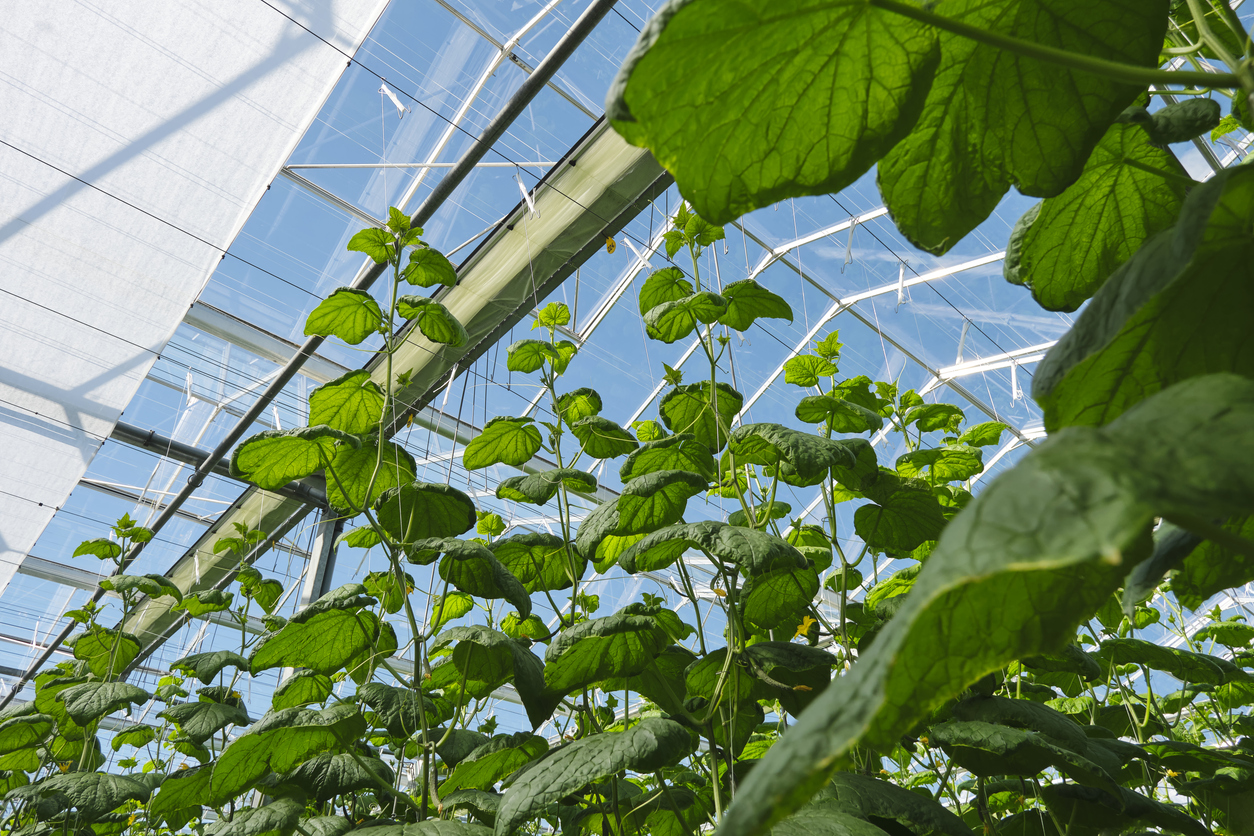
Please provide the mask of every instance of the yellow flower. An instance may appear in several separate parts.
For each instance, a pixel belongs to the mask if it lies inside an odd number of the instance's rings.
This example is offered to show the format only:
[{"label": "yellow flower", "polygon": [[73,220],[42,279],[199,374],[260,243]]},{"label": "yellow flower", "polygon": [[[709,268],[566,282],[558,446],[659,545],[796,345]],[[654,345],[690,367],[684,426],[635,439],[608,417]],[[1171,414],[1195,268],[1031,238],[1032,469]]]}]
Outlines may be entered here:
[{"label": "yellow flower", "polygon": [[808,633],[811,626],[817,623],[816,619],[810,616],[805,616],[795,632],[794,638],[798,638],[805,637]]}]

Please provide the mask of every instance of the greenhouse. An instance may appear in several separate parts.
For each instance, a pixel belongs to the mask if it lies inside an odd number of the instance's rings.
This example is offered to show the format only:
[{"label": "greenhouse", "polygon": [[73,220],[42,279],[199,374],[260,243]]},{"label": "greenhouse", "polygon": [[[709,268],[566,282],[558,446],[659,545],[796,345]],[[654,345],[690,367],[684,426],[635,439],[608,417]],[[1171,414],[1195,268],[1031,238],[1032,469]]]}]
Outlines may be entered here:
[{"label": "greenhouse", "polygon": [[1254,4],[1237,0],[616,0],[170,0],[17,4],[0,19],[0,779],[0,832],[26,836],[196,833],[202,836],[476,836],[544,833],[661,836],[1254,835],[1254,162]]}]

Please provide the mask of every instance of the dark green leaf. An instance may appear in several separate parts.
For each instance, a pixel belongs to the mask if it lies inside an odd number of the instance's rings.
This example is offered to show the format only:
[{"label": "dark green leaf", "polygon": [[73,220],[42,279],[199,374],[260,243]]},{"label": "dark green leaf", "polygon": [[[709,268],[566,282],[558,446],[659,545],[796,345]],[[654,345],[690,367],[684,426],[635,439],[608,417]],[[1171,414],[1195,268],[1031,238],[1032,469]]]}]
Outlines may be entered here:
[{"label": "dark green leaf", "polygon": [[304,330],[306,336],[335,336],[352,345],[357,345],[373,334],[378,333],[383,321],[382,313],[377,302],[366,291],[350,288],[339,288],[317,306],[308,317]]},{"label": "dark green leaf", "polygon": [[762,629],[792,628],[799,624],[818,591],[819,583],[817,572],[813,567],[808,566],[804,568],[783,568],[755,575],[747,579],[742,590],[743,602],[743,618]]},{"label": "dark green leaf", "polygon": [[1008,254],[1004,269],[1007,280],[1030,288],[1036,301],[1049,310],[1072,311],[1090,297],[1149,237],[1173,225],[1183,205],[1187,175],[1171,152],[1151,146],[1145,132],[1135,125],[1111,125],[1089,159],[1079,180],[1065,191],[1031,210],[1035,215],[1018,231],[1018,258],[1012,262]]},{"label": "dark green leaf", "polygon": [[895,479],[889,476],[881,476],[872,487],[867,489],[867,496],[878,504],[860,506],[854,514],[854,529],[870,548],[883,551],[910,551],[926,541],[936,539],[946,523],[935,495],[927,484],[917,480]]},{"label": "dark green leaf", "polygon": [[359,755],[355,758],[349,753],[323,753],[306,761],[283,777],[281,781],[293,783],[308,791],[316,801],[322,802],[346,793],[358,791],[378,790],[380,786],[391,786],[394,778],[391,768],[379,758],[368,755]]},{"label": "dark green leaf", "polygon": [[408,688],[402,688],[370,681],[358,688],[358,696],[364,704],[373,710],[374,716],[371,722],[371,727],[385,730],[393,737],[404,740],[420,732],[422,728],[422,717],[419,712],[425,710],[428,727],[435,727],[442,719],[437,704],[432,700]]},{"label": "dark green leaf", "polygon": [[839,191],[854,182],[910,131],[923,105],[939,56],[933,30],[900,16],[856,2],[838,2],[802,9],[766,4],[729,7],[721,3],[672,1],[663,6],[626,60],[610,91],[606,111],[614,126],[630,143],[650,148],[705,218],[721,224],[751,210],[789,197]]},{"label": "dark green leaf", "polygon": [[879,430],[883,424],[883,418],[877,413],[851,401],[828,395],[802,397],[795,410],[796,418],[805,423],[819,423],[826,422],[833,432],[842,433],[859,433]]},{"label": "dark green leaf", "polygon": [[119,574],[106,578],[100,582],[100,588],[120,593],[128,591],[138,591],[152,598],[166,596],[174,598],[176,602],[182,601],[182,594],[178,587],[168,578],[155,574],[147,574],[142,576]]},{"label": "dark green leaf", "polygon": [[[389,634],[394,645],[395,639],[391,626],[383,622],[372,612],[352,607],[326,609],[304,616],[311,608],[299,613],[279,630],[264,637],[250,656],[250,668],[254,676],[263,670],[278,667],[304,667],[328,676],[344,669],[377,644],[381,646],[387,643]],[[364,602],[373,603],[374,599],[362,598]]]},{"label": "dark green leaf", "polygon": [[680,520],[683,515],[688,499],[707,490],[708,483],[705,477],[683,470],[664,470],[651,472],[633,479],[625,485],[618,500],[619,523],[615,532],[621,534],[649,533]]},{"label": "dark green leaf", "polygon": [[689,731],[674,721],[654,717],[644,719],[625,731],[599,734],[576,741],[555,751],[517,778],[502,799],[498,812],[495,836],[509,836],[523,823],[554,802],[589,783],[626,769],[642,773],[652,772],[674,763],[694,750],[694,740]]},{"label": "dark green leaf", "polygon": [[95,626],[80,634],[67,640],[66,644],[73,647],[75,658],[86,662],[92,673],[101,678],[116,676],[136,658],[141,648],[141,643],[137,637],[129,633],[110,630],[99,626]]},{"label": "dark green leaf", "polygon": [[696,548],[722,561],[737,566],[744,575],[755,575],[790,569],[804,569],[808,564],[800,552],[783,540],[768,533],[713,521],[705,521],[696,523],[673,525],[648,535],[627,550],[619,560],[620,565],[628,572],[655,570],[670,565],[686,548]]},{"label": "dark green leaf", "polygon": [[32,748],[43,742],[52,732],[55,718],[46,714],[31,714],[29,715],[9,718],[0,724],[0,754],[5,754],[22,749]]},{"label": "dark green leaf", "polygon": [[311,670],[299,670],[288,677],[275,689],[272,700],[272,709],[277,710],[324,702],[332,693],[333,685],[329,677]]},{"label": "dark green leaf", "polygon": [[937,448],[920,450],[905,454],[898,458],[896,464],[897,471],[902,475],[908,477],[929,477],[933,484],[954,481],[966,481],[983,471],[982,451],[978,448],[956,445]]},{"label": "dark green leaf", "polygon": [[114,735],[110,745],[114,752],[119,751],[122,746],[143,747],[155,740],[157,735],[157,730],[151,726],[141,725],[136,725]]},{"label": "dark green leaf", "polygon": [[441,793],[441,800],[446,810],[467,810],[479,821],[490,827],[495,823],[496,812],[499,807],[501,796],[495,793],[486,792],[481,790],[463,789],[445,795]]},{"label": "dark green leaf", "polygon": [[459,347],[465,345],[469,338],[465,329],[459,320],[442,304],[428,297],[406,295],[397,299],[397,313],[407,320],[415,320],[418,328],[425,337],[435,343]]},{"label": "dark green leaf", "polygon": [[768,521],[786,517],[793,511],[789,504],[778,501],[772,502],[760,502],[753,510],[755,519],[751,520],[742,508],[732,511],[728,516],[728,525],[741,526],[763,529]]},{"label": "dark green leaf", "polygon": [[284,431],[265,431],[248,438],[237,447],[231,456],[230,467],[232,476],[249,481],[265,490],[276,490],[294,480],[306,477],[324,468],[334,460],[338,444],[360,447],[360,440],[346,433],[323,425]]},{"label": "dark green leaf", "polygon": [[727,311],[717,319],[722,324],[741,332],[746,331],[757,318],[775,318],[793,321],[793,312],[788,303],[781,297],[760,286],[752,279],[745,279],[728,284],[724,287],[721,294],[727,301]]},{"label": "dark green leaf", "polygon": [[566,589],[573,586],[572,573],[575,581],[583,579],[587,564],[585,558],[573,547],[568,550],[566,542],[562,538],[542,532],[528,532],[493,542],[490,548],[502,565],[521,582],[528,593]]},{"label": "dark green leaf", "polygon": [[323,425],[352,434],[365,434],[377,428],[383,411],[385,397],[382,389],[371,380],[370,372],[363,370],[356,370],[327,383],[315,390],[309,397],[309,426]]},{"label": "dark green leaf", "polygon": [[161,712],[157,716],[177,724],[187,738],[197,744],[201,744],[218,732],[231,725],[244,726],[251,722],[249,716],[242,708],[224,703],[198,701],[172,706]]},{"label": "dark green leaf", "polygon": [[679,268],[671,266],[654,271],[644,282],[639,295],[639,311],[642,317],[652,309],[664,303],[676,301],[691,296],[694,290],[692,284],[685,279],[682,272]]},{"label": "dark green leaf", "polygon": [[1074,780],[1090,785],[1099,785],[1112,790],[1119,788],[1113,778],[1092,761],[1075,751],[1058,745],[1040,733],[979,721],[952,721],[931,727],[928,738],[941,746],[954,763],[980,777],[999,775],[1033,776],[1047,767],[1053,767]]},{"label": "dark green leaf", "polygon": [[644,670],[660,650],[671,642],[670,636],[656,617],[658,608],[634,603],[611,616],[583,621],[565,629],[552,640],[545,654],[544,683],[551,689],[563,694],[612,677],[632,676]]},{"label": "dark green leaf", "polygon": [[376,502],[377,521],[392,539],[401,543],[411,543],[432,537],[450,537],[462,534],[474,527],[476,518],[474,502],[464,493],[445,484],[414,482],[386,492]]},{"label": "dark green leaf", "polygon": [[[1026,195],[1046,197],[1059,194],[1078,178],[1088,157],[1112,122],[1141,90],[1090,72],[1066,69],[948,32],[939,33],[941,60],[921,115],[911,134],[879,160],[879,186],[895,223],[913,244],[935,254],[946,252],[987,217],[1013,183]],[[1112,0],[1104,3],[1061,6],[1047,0],[988,1],[967,0],[946,5],[937,12],[972,27],[1055,48],[1148,68],[1157,66],[1167,20],[1167,0]]]},{"label": "dark green leaf", "polygon": [[[1197,536],[1183,531],[1178,544],[1185,553],[1182,564],[1171,576],[1171,588],[1180,603],[1190,609],[1195,609],[1216,593],[1229,588],[1238,587],[1254,579],[1254,558],[1233,551],[1210,540],[1201,541]],[[1230,532],[1247,540],[1254,540],[1254,514],[1239,514],[1227,520],[1223,527]]]},{"label": "dark green leaf", "polygon": [[421,287],[430,287],[438,284],[451,287],[456,285],[457,279],[456,270],[446,256],[433,249],[422,247],[411,252],[409,262],[402,271],[402,276],[409,284]]},{"label": "dark green leaf", "polygon": [[365,721],[352,703],[343,703],[318,711],[301,708],[288,708],[268,713],[243,734],[230,743],[215,762],[206,801],[216,805],[236,795],[270,771],[282,773],[290,770],[303,761],[324,751],[342,749],[361,737],[366,729]]},{"label": "dark green leaf", "polygon": [[1131,663],[1142,664],[1155,670],[1163,671],[1183,682],[1217,685],[1245,676],[1234,663],[1222,658],[1157,644],[1139,639],[1126,638],[1105,640],[1094,654],[1109,666]]},{"label": "dark green leaf", "polygon": [[488,836],[493,832],[489,829],[479,825],[453,820],[430,819],[426,821],[416,823],[377,825],[359,828],[352,832],[358,836]]},{"label": "dark green leaf", "polygon": [[639,442],[626,430],[614,422],[599,416],[588,416],[571,424],[571,430],[578,440],[583,451],[594,459],[609,459],[632,452],[639,446]]},{"label": "dark green leaf", "polygon": [[625,482],[648,473],[667,470],[683,470],[693,472],[710,479],[714,477],[717,467],[708,445],[698,442],[692,434],[679,434],[648,442],[642,445],[627,458],[620,469],[620,478]]},{"label": "dark green leaf", "polygon": [[63,795],[78,814],[78,821],[85,824],[95,821],[127,801],[146,801],[151,793],[150,785],[128,776],[85,771],[54,775],[29,787],[40,795]]},{"label": "dark green leaf", "polygon": [[125,708],[129,710],[130,705],[144,705],[152,697],[149,693],[139,687],[123,682],[89,682],[62,690],[56,697],[64,704],[66,712],[77,724],[84,726],[106,715]]},{"label": "dark green leaf", "polygon": [[739,412],[743,403],[743,396],[725,383],[718,383],[714,388],[707,382],[674,387],[659,402],[659,412],[667,428],[674,434],[690,433],[700,442],[716,452],[723,448],[732,420]]},{"label": "dark green leaf", "polygon": [[463,450],[463,466],[469,470],[477,470],[499,463],[515,466],[522,465],[531,459],[541,447],[542,441],[540,430],[533,426],[534,418],[497,417],[488,422],[480,433]]},{"label": "dark green leaf", "polygon": [[815,795],[815,804],[830,804],[830,808],[870,822],[887,819],[895,821],[912,832],[929,833],[941,836],[973,836],[971,829],[960,819],[940,804],[916,793],[883,780],[848,772],[840,772],[833,776],[832,781]]},{"label": "dark green leaf", "polygon": [[1210,830],[1179,808],[1152,800],[1124,788],[1117,788],[1117,797],[1098,788],[1072,785],[1053,785],[1042,788],[1042,795],[1051,813],[1064,821],[1082,821],[1094,829],[1108,829],[1123,830],[1137,824],[1150,825],[1190,836],[1210,836]]},{"label": "dark green leaf", "polygon": [[460,788],[487,789],[528,763],[544,755],[549,749],[547,740],[526,731],[510,735],[499,735],[484,743],[468,754],[439,788],[438,792],[442,799],[449,793]]},{"label": "dark green leaf", "polygon": [[278,798],[263,806],[237,810],[230,820],[222,818],[205,828],[205,836],[289,836],[295,832],[300,816],[306,810],[300,801],[290,798]]},{"label": "dark green leaf", "polygon": [[771,466],[787,463],[801,480],[805,481],[826,476],[832,467],[853,467],[856,462],[855,448],[845,441],[829,439],[791,429],[778,424],[760,423],[743,425],[732,431],[728,439],[729,450],[735,454],[737,464],[751,464]]},{"label": "dark green leaf", "polygon": [[515,675],[515,655],[520,648],[518,644],[502,633],[480,625],[450,628],[436,638],[431,650],[437,651],[456,641],[449,662],[436,667],[432,675],[432,686],[446,689],[446,695],[462,695],[479,699],[485,698]]},{"label": "dark green leaf", "polygon": [[1100,425],[1110,421],[1136,403],[1172,383],[1198,375],[1228,371],[1254,376],[1254,352],[1248,351],[1248,311],[1254,308],[1254,282],[1249,281],[1249,265],[1254,262],[1254,168],[1240,166],[1221,173],[1190,193],[1176,227],[1151,239],[1105,283],[1069,331],[1038,365],[1033,381],[1033,395],[1042,405],[1048,430],[1075,424]]},{"label": "dark green leaf", "polygon": [[1134,565],[1150,553],[1149,531],[1155,516],[1188,511],[1209,517],[1254,500],[1254,476],[1246,465],[1254,443],[1254,384],[1234,376],[1214,376],[1181,383],[1138,406],[1104,429],[1074,428],[1055,434],[994,481],[949,524],[899,609],[850,671],[825,691],[743,782],[722,826],[732,836],[749,833],[799,806],[856,745],[890,748],[918,721],[973,682],[1011,660],[1053,650],[1074,635],[1074,629],[1106,600]]},{"label": "dark green leaf", "polygon": [[172,611],[186,610],[193,618],[199,618],[209,613],[224,611],[230,609],[233,599],[233,593],[215,589],[211,589],[185,596],[183,600],[171,608]]},{"label": "dark green leaf", "polygon": [[416,543],[416,548],[424,550],[430,549],[444,554],[439,565],[439,575],[457,589],[477,597],[506,600],[525,616],[531,612],[530,597],[520,581],[505,568],[490,549],[478,542],[457,540],[452,538],[434,538]]},{"label": "dark green leaf", "polygon": [[527,475],[507,478],[498,485],[496,492],[498,498],[543,505],[553,498],[563,485],[570,491],[583,494],[593,493],[597,486],[596,478],[590,473],[569,468],[560,468]]},{"label": "dark green leaf", "polygon": [[607,693],[626,690],[641,694],[670,714],[678,715],[683,713],[683,703],[686,691],[685,671],[698,660],[692,651],[677,645],[669,645],[657,653],[649,664],[639,673],[629,677],[615,677],[603,681],[600,687]]}]

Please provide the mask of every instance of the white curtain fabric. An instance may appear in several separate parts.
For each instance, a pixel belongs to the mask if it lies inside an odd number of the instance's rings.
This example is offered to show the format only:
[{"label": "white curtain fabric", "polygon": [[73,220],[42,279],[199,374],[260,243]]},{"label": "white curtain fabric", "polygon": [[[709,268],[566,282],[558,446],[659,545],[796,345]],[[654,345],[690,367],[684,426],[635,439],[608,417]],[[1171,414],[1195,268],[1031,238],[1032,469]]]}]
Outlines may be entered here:
[{"label": "white curtain fabric", "polygon": [[0,18],[0,592],[78,480],[242,225],[314,117],[386,4],[386,0],[47,0],[8,4]]}]

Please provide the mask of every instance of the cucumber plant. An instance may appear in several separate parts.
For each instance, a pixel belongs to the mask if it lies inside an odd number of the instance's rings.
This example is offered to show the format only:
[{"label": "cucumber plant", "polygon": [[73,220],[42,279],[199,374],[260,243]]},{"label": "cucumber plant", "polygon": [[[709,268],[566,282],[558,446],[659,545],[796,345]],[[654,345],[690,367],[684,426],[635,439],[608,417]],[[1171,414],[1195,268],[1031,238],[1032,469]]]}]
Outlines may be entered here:
[{"label": "cucumber plant", "polygon": [[[440,302],[401,289],[455,284],[456,270],[394,209],[385,229],[362,230],[348,245],[392,269],[386,300],[338,289],[310,314],[306,332],[382,343],[379,363],[322,386],[310,398],[310,426],[246,439],[231,458],[234,473],[268,490],[322,472],[334,511],[358,522],[341,545],[381,549],[388,565],[281,618],[281,589],[246,563],[261,534],[240,530],[217,545],[239,556],[236,589],[185,594],[160,576],[111,576],[125,618],[149,597],[174,596],[192,613],[240,623],[240,647],[181,658],[152,695],[124,681],[139,642],[84,606],[73,660],[39,675],[34,700],[0,716],[5,831],[28,834],[192,831],[233,836],[587,833],[949,834],[1248,833],[1254,782],[1250,625],[1220,608],[1189,617],[1210,595],[1254,579],[1248,515],[1254,503],[1254,391],[1246,339],[1254,258],[1254,168],[1238,166],[1194,184],[1169,147],[1230,120],[1250,128],[1250,38],[1223,0],[834,1],[823,4],[670,0],[650,25],[615,82],[607,111],[627,140],[650,146],[686,196],[665,242],[672,265],[651,273],[638,298],[648,337],[667,343],[696,336],[709,373],[694,382],[668,366],[657,417],[623,426],[604,416],[598,392],[560,386],[579,348],[561,336],[571,314],[557,302],[536,313],[541,336],[509,346],[507,368],[539,380],[549,418],[497,417],[461,451],[466,469],[525,466],[542,452],[557,466],[500,481],[497,498],[552,509],[553,532],[509,533],[506,521],[447,484],[418,481],[418,463],[388,435],[403,413],[393,356],[407,339],[459,345],[466,331]],[[724,236],[719,223],[784,197],[841,189],[874,166],[895,223],[920,248],[942,253],[983,220],[1011,184],[1044,200],[1018,223],[1008,247],[1007,275],[1053,309],[1089,304],[1034,379],[1052,437],[973,496],[969,484],[1005,428],[864,376],[841,379],[839,337],[831,332],[785,364],[785,383],[797,386],[796,425],[742,422],[743,397],[728,380],[729,332],[793,314],[786,301],[749,278],[722,285],[702,276],[702,252]],[[673,589],[603,615],[590,575],[615,571],[673,576]],[[115,561],[145,530],[123,518],[109,539],[87,541],[77,553]],[[532,728],[499,730],[487,706],[511,683]],[[818,488],[822,524],[793,520],[780,488]],[[620,460],[621,493],[583,515],[607,461]],[[269,705],[247,705],[251,676],[283,671]],[[888,429],[908,451],[884,463],[864,436]],[[121,759],[108,766],[97,734],[108,724]],[[1186,102],[1151,110],[1147,96],[1169,89]],[[1165,617],[1169,646],[1136,636]],[[837,531],[838,504],[855,503],[851,531]],[[1206,92],[1233,99],[1228,117],[1202,101]],[[252,607],[262,610],[263,636],[246,631]],[[880,578],[883,555],[906,567]],[[1146,604],[1168,575],[1171,594]]]}]

